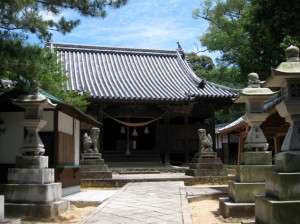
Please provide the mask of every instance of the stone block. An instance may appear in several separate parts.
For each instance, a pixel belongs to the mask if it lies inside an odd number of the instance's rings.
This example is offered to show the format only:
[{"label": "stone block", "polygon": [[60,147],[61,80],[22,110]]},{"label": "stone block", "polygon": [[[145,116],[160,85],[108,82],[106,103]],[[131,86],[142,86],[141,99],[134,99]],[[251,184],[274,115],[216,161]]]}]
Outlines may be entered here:
[{"label": "stone block", "polygon": [[0,195],[0,221],[4,219],[4,195]]},{"label": "stone block", "polygon": [[41,169],[48,168],[48,156],[16,156],[16,168],[28,168]]},{"label": "stone block", "polygon": [[255,204],[253,203],[234,203],[227,197],[225,198],[219,198],[219,209],[221,214],[224,218],[235,217],[253,217],[255,214]]},{"label": "stone block", "polygon": [[8,183],[13,184],[46,184],[53,183],[54,181],[54,169],[28,169],[10,168],[8,171]]},{"label": "stone block", "polygon": [[70,202],[66,200],[61,200],[55,202],[44,204],[25,204],[7,203],[5,204],[6,208],[6,212],[8,216],[15,217],[26,217],[47,218],[54,218],[62,214],[67,211],[70,207]]},{"label": "stone block", "polygon": [[108,166],[105,164],[101,165],[81,165],[80,168],[81,172],[84,171],[108,171]]},{"label": "stone block", "polygon": [[83,159],[85,160],[80,160],[80,164],[83,165],[103,165],[104,163],[104,159]]},{"label": "stone block", "polygon": [[300,173],[279,173],[271,172],[273,173],[268,173],[266,177],[266,194],[280,200],[300,200]]},{"label": "stone block", "polygon": [[191,163],[190,165],[189,163],[189,168],[192,169],[223,169],[223,164],[221,163]]},{"label": "stone block", "polygon": [[185,173],[186,175],[190,176],[194,176],[198,177],[203,176],[226,176],[226,172],[225,170],[215,169],[187,169]]},{"label": "stone block", "polygon": [[83,153],[82,152],[81,157],[83,160],[90,159],[101,159],[102,157],[101,153]]},{"label": "stone block", "polygon": [[0,194],[6,195],[5,196],[5,202],[22,203],[27,203],[32,204],[30,203],[44,204],[49,203],[60,200],[61,199],[62,191],[61,183],[53,183],[49,184],[6,184],[0,185]]},{"label": "stone block", "polygon": [[285,173],[292,172],[300,172],[300,152],[298,151],[290,151],[286,152],[281,152],[276,155],[275,160],[275,168],[277,172],[287,172]]},{"label": "stone block", "polygon": [[259,152],[244,152],[242,155],[242,161],[241,161],[243,165],[272,165],[272,152],[268,151],[261,151]]},{"label": "stone block", "polygon": [[300,216],[300,201],[278,201],[266,196],[257,196],[255,202],[255,219],[257,223],[264,224],[286,224],[284,223],[293,224],[299,224]]},{"label": "stone block", "polygon": [[86,171],[82,172],[81,170],[81,179],[111,179],[112,177],[112,172],[110,171]]},{"label": "stone block", "polygon": [[218,158],[193,158],[192,161],[192,163],[221,163],[221,160]]},{"label": "stone block", "polygon": [[255,201],[255,195],[264,195],[265,193],[265,183],[240,183],[232,181],[229,181],[229,198],[233,201],[231,202],[240,203],[254,203]]},{"label": "stone block", "polygon": [[266,178],[265,173],[268,172],[272,172],[275,170],[275,166],[273,165],[240,165],[242,166],[237,166],[235,169],[236,173],[235,176],[235,180],[238,182],[244,183],[248,182],[264,182]]}]

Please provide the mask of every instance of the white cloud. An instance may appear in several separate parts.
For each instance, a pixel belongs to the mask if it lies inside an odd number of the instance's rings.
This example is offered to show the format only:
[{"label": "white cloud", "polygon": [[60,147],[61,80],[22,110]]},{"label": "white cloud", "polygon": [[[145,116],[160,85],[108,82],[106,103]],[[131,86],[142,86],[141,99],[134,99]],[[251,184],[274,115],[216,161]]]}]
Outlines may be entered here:
[{"label": "white cloud", "polygon": [[59,34],[54,34],[53,40],[59,42],[64,42],[86,44],[90,44],[141,48],[170,49],[172,50],[177,48],[176,42],[179,41],[185,52],[196,51],[195,43],[201,46],[197,39],[200,34],[206,30],[207,24],[200,20],[196,20],[192,18],[192,12],[199,4],[199,0],[170,0],[166,1],[156,0],[130,0],[126,6],[116,10],[108,10],[108,18],[102,19],[83,18],[81,25],[70,34],[63,36]]}]

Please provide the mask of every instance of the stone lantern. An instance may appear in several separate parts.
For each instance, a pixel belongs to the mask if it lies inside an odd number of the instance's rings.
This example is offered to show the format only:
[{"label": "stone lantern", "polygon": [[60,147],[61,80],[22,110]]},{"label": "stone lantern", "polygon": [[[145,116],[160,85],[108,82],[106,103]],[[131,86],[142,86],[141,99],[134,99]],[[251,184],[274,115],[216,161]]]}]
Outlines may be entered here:
[{"label": "stone lantern", "polygon": [[266,80],[265,85],[271,87],[281,87],[282,100],[276,107],[277,110],[280,116],[285,117],[285,120],[290,123],[290,126],[281,148],[281,152],[276,155],[275,162],[275,172],[270,172],[266,174],[266,196],[257,196],[255,202],[255,220],[259,223],[270,223],[274,224],[289,223],[294,224],[299,223],[300,217],[300,132],[300,69],[299,50],[296,46],[291,46],[286,49],[286,62],[282,62],[276,69],[272,69],[270,77]]},{"label": "stone lantern", "polygon": [[245,141],[244,148],[249,150],[254,149],[258,151],[264,150],[268,150],[268,144],[264,134],[261,129],[260,126],[263,122],[268,116],[268,114],[264,112],[263,104],[273,98],[277,93],[272,91],[268,88],[262,88],[260,82],[258,74],[254,73],[250,73],[248,76],[248,87],[242,90],[238,97],[236,98],[235,103],[245,103],[246,107],[246,112],[243,117],[245,121],[249,124],[251,128],[247,136]]},{"label": "stone lantern", "polygon": [[272,151],[266,151],[268,148],[268,143],[260,127],[263,122],[268,116],[263,107],[264,103],[275,97],[278,93],[272,91],[268,88],[261,87],[261,83],[258,74],[254,73],[250,73],[248,76],[248,87],[242,90],[238,97],[236,98],[235,103],[245,103],[246,107],[246,112],[243,117],[250,127],[250,130],[246,138],[244,146],[245,151],[242,155],[242,165],[235,167],[235,179],[229,181],[229,197],[219,198],[219,206],[222,216],[226,218],[231,217],[247,217],[254,216],[255,210],[255,195],[259,194],[262,195],[265,191],[265,173],[274,171],[274,167],[272,164]]},{"label": "stone lantern", "polygon": [[45,153],[44,145],[41,140],[38,134],[39,130],[43,128],[47,123],[46,121],[42,119],[42,111],[46,108],[54,108],[55,106],[51,101],[41,94],[36,93],[32,95],[22,95],[11,101],[16,105],[22,107],[25,111],[24,119],[23,124],[26,129],[27,129],[28,133],[24,140],[23,145],[20,151],[23,156],[41,156]]},{"label": "stone lantern", "polygon": [[8,215],[17,217],[22,216],[37,217],[44,218],[55,217],[69,209],[69,202],[61,200],[62,192],[62,188],[61,183],[54,182],[54,168],[48,168],[48,156],[43,156],[45,149],[43,144],[38,134],[39,130],[45,126],[47,122],[42,119],[42,113],[45,108],[54,108],[55,106],[51,101],[37,91],[32,94],[26,95],[22,95],[11,101],[16,105],[25,109],[25,116],[23,123],[28,132],[26,137],[20,150],[22,156],[16,156],[16,161],[15,168],[8,168],[8,184],[4,184],[0,185],[0,194],[5,194],[5,208]]},{"label": "stone lantern", "polygon": [[277,105],[276,108],[280,116],[285,117],[286,121],[290,123],[290,127],[287,133],[281,148],[281,151],[300,151],[300,69],[299,50],[296,46],[291,46],[286,49],[286,62],[281,63],[276,69],[272,69],[271,77],[266,81],[266,85],[270,87],[281,87],[282,102]]}]

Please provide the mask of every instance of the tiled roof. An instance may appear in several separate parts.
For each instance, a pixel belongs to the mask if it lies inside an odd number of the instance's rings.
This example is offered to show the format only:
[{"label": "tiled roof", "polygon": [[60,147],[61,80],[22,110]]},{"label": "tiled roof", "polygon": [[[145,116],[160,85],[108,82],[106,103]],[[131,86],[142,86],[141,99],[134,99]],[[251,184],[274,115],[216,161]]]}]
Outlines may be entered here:
[{"label": "tiled roof", "polygon": [[[225,87],[203,80],[196,76],[189,66],[186,60],[182,59],[182,52],[163,50],[140,49],[107,47],[56,43],[48,43],[47,46],[55,49],[60,56],[70,80],[67,90],[86,91],[90,93],[92,98],[97,98],[103,100],[119,100],[164,101],[184,101],[197,98],[232,98],[236,97],[239,91],[235,89]],[[204,82],[204,87],[200,88]]]}]

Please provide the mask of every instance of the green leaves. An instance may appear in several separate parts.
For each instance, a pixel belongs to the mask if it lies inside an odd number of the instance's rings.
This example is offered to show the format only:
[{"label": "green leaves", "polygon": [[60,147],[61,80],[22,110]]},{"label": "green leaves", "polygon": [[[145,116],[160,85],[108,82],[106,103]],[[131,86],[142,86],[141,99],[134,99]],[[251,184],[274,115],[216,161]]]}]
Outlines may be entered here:
[{"label": "green leaves", "polygon": [[87,94],[80,95],[76,92],[64,92],[67,81],[67,77],[58,61],[57,54],[49,49],[45,49],[37,45],[27,44],[28,36],[34,34],[42,43],[51,40],[52,32],[59,32],[63,34],[69,34],[81,21],[77,19],[69,19],[60,14],[66,10],[74,11],[86,17],[94,17],[105,18],[107,8],[118,8],[126,4],[128,0],[32,0],[0,0],[0,79],[7,79],[19,82],[17,87],[25,88],[29,88],[17,78],[21,75],[31,83],[30,88],[37,86],[68,103],[84,110],[87,105]]}]

